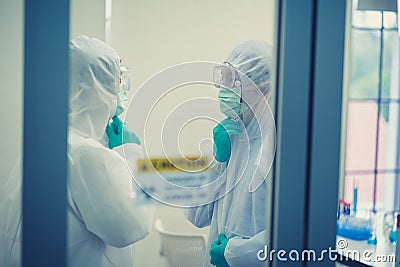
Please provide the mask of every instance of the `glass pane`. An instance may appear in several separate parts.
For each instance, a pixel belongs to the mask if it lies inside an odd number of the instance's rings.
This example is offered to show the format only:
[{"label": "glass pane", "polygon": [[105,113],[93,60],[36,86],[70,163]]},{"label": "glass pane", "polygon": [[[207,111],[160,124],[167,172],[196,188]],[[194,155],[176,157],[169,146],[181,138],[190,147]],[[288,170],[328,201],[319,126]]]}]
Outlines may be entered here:
[{"label": "glass pane", "polygon": [[361,11],[355,10],[353,11],[353,15],[352,22],[353,26],[365,28],[381,28],[382,26],[382,13],[378,11]]},{"label": "glass pane", "polygon": [[387,28],[397,28],[397,16],[395,12],[384,12],[384,27]]},{"label": "glass pane", "polygon": [[395,189],[398,188],[399,184],[399,174],[396,174],[392,172],[391,173],[381,174],[377,176],[377,192],[376,207],[377,209],[388,210],[393,210],[394,208],[394,202],[396,191]]},{"label": "glass pane", "polygon": [[[84,220],[71,220],[70,243],[79,244],[73,248],[76,252],[83,246],[91,246],[91,242],[97,242],[99,249],[99,255],[108,256],[111,261],[118,258],[118,265],[129,266],[165,266],[168,259],[160,256],[160,245],[172,241],[161,234],[160,227],[156,227],[143,241],[136,243],[137,239],[144,234],[146,227],[152,228],[153,223],[150,219],[149,208],[155,208],[154,217],[160,219],[165,232],[194,235],[202,234],[207,235],[210,231],[210,227],[196,228],[183,214],[182,210],[165,203],[178,198],[183,199],[201,198],[201,192],[181,194],[173,184],[188,188],[194,182],[200,183],[209,177],[200,176],[191,170],[177,171],[167,159],[197,158],[200,153],[211,160],[214,155],[204,148],[212,143],[213,128],[224,118],[218,102],[218,91],[211,83],[201,84],[195,81],[204,81],[198,77],[204,69],[199,66],[194,70],[182,67],[184,63],[199,61],[223,62],[232,49],[244,41],[253,39],[265,41],[273,45],[275,27],[274,22],[275,1],[258,1],[254,3],[243,1],[233,4],[229,0],[217,1],[113,1],[111,10],[103,4],[111,2],[107,0],[98,5],[92,6],[87,1],[73,0],[71,4],[71,38],[84,34],[105,41],[118,53],[123,65],[131,70],[131,89],[128,94],[129,104],[119,118],[125,122],[141,141],[142,157],[128,162],[145,170],[149,166],[140,161],[149,157],[158,161],[157,168],[164,168],[161,175],[151,167],[149,172],[130,169],[137,181],[156,177],[160,180],[170,182],[171,186],[162,188],[156,183],[145,185],[148,194],[157,191],[162,198],[154,199],[135,186],[129,194],[129,203],[125,203],[127,190],[123,191],[115,198],[108,200],[107,196],[112,195],[115,183],[131,176],[115,175],[125,170],[126,166],[119,168],[121,162],[115,159],[107,188],[108,194],[98,194],[95,190],[104,185],[103,172],[99,173],[96,186],[88,186],[76,206],[80,217]],[[131,258],[130,247],[126,247],[123,251],[116,248],[108,255],[101,252],[109,248],[102,239],[92,232],[86,231],[85,213],[95,209],[81,209],[80,205],[87,207],[95,205],[100,201],[88,201],[92,191],[92,195],[104,197],[105,201],[110,209],[119,203],[127,209],[123,218],[117,212],[113,219],[108,216],[94,217],[97,225],[106,225],[106,235],[112,230],[117,231],[116,235],[125,237],[125,243],[135,247],[135,256]],[[192,243],[185,251],[185,257],[175,257],[176,265],[183,266],[201,265],[196,260],[209,262],[208,248],[201,241]],[[249,220],[259,225],[267,217],[265,207],[258,208],[255,215],[224,221],[247,224],[239,232],[246,228]],[[108,135],[113,136],[119,132],[116,118],[109,125]],[[127,221],[141,223],[141,227],[117,227]],[[180,251],[179,244],[168,245],[168,252],[175,253]],[[257,191],[258,202],[265,202],[264,188]],[[251,196],[246,185],[246,191],[239,195],[241,200]],[[212,228],[209,240],[217,240],[216,230]],[[90,236],[83,243],[75,242],[81,235]],[[72,218],[76,218],[75,209],[69,209]],[[139,157],[128,152],[125,158]],[[188,85],[183,86],[175,81],[186,81]],[[158,94],[164,89],[171,90],[162,95]],[[212,78],[212,68],[210,68],[207,77]],[[130,212],[129,206],[141,212]],[[110,56],[108,53],[104,60],[105,65]],[[106,115],[116,111],[114,106]],[[103,49],[99,49],[97,55],[101,56]],[[102,145],[108,145],[106,140],[102,139]],[[69,180],[77,179],[72,173]],[[73,198],[76,188],[71,188]],[[102,125],[101,129],[103,134],[106,125]],[[100,73],[93,73],[93,78],[97,77]],[[99,107],[98,116],[103,115]],[[76,232],[78,228],[83,229],[81,233]],[[137,236],[136,240],[129,240],[133,236]],[[90,103],[95,103],[96,99],[92,98]],[[96,66],[98,59],[91,63]],[[78,261],[84,257],[75,257]],[[114,79],[103,79],[107,82]],[[106,124],[107,120],[100,120]],[[88,177],[81,177],[82,181]],[[127,233],[120,233],[122,229]]]},{"label": "glass pane", "polygon": [[375,98],[378,96],[379,78],[379,68],[380,46],[380,31],[370,30],[359,30],[353,29],[351,35],[350,65],[350,83],[349,98]]},{"label": "glass pane", "polygon": [[21,193],[20,186],[22,178],[22,165],[23,135],[23,121],[24,101],[23,97],[24,79],[24,20],[25,6],[24,1],[19,0],[11,1],[1,1],[0,8],[0,29],[2,40],[0,47],[0,54],[1,58],[0,67],[0,114],[3,125],[8,125],[8,127],[3,127],[2,131],[0,143],[2,154],[0,162],[0,259],[0,266],[6,266],[21,264],[22,254],[22,235],[21,218],[19,214],[21,207]]},{"label": "glass pane", "polygon": [[378,107],[375,101],[350,101],[348,105],[347,137],[346,154],[346,170],[374,170],[375,156],[376,132],[376,124]]},{"label": "glass pane", "polygon": [[357,178],[358,180],[357,206],[357,209],[369,209],[373,207],[374,183],[374,175],[373,174],[369,175],[349,175],[345,177],[344,201],[351,203],[353,210],[354,198],[354,179]]},{"label": "glass pane", "polygon": [[383,33],[384,38],[383,49],[382,82],[382,98],[399,98],[399,94],[398,71],[399,70],[398,65],[398,49],[399,51],[398,42],[398,31],[388,30]]},{"label": "glass pane", "polygon": [[379,122],[379,138],[378,169],[382,170],[385,169],[395,169],[398,165],[397,161],[398,144],[399,110],[399,103],[386,103],[380,105],[381,110],[381,114]]},{"label": "glass pane", "polygon": [[[372,208],[373,204],[374,188],[374,175],[372,174],[367,175],[364,174],[360,175],[346,175],[345,180],[344,200],[349,203],[354,204],[354,181],[356,177],[358,180],[357,207],[357,209],[367,209]],[[376,204],[375,208],[378,210],[392,210],[394,207],[394,202],[395,190],[396,186],[399,186],[399,175],[392,173],[387,173],[383,174],[378,174],[376,184]]]}]

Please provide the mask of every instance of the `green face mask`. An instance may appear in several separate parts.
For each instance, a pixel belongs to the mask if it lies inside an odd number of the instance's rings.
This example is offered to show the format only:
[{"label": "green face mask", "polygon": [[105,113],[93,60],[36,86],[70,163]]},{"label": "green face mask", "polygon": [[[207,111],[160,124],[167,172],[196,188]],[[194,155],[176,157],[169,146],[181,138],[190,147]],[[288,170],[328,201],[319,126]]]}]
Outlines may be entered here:
[{"label": "green face mask", "polygon": [[241,105],[242,107],[241,98],[241,86],[237,87],[235,87],[230,89],[220,88],[219,94],[218,95],[218,99],[220,103],[220,108],[221,112],[229,118],[236,120],[238,119],[240,114],[241,114]]},{"label": "green face mask", "polygon": [[128,100],[128,96],[126,91],[121,91],[118,95],[117,102],[117,106],[115,116],[118,116],[123,113],[126,107]]},{"label": "green face mask", "polygon": [[241,113],[242,101],[241,102],[242,91],[241,82],[239,74],[235,69],[230,63],[225,62],[224,64],[215,66],[213,73],[213,81],[215,86],[220,89],[218,96],[218,99],[220,103],[220,108],[221,112],[229,118],[233,120],[238,120]]},{"label": "green face mask", "polygon": [[128,93],[130,90],[130,73],[129,68],[122,66],[120,68],[120,84],[118,96],[117,101],[117,105],[115,117],[123,113],[127,105],[128,99]]}]

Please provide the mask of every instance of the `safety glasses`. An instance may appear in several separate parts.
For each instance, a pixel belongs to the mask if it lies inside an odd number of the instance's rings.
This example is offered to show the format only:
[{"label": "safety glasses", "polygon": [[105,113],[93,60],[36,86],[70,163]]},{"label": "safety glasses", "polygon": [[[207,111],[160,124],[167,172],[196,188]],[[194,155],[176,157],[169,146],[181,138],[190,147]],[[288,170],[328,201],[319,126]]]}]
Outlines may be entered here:
[{"label": "safety glasses", "polygon": [[130,91],[131,86],[130,79],[130,73],[129,68],[122,66],[120,68],[120,91],[122,92],[126,92]]},{"label": "safety glasses", "polygon": [[228,88],[228,89],[237,87],[241,86],[241,82],[240,77],[238,73],[233,66],[228,63],[223,63],[225,64],[219,65],[214,67],[213,76],[213,78],[214,86],[218,88],[223,87]]}]

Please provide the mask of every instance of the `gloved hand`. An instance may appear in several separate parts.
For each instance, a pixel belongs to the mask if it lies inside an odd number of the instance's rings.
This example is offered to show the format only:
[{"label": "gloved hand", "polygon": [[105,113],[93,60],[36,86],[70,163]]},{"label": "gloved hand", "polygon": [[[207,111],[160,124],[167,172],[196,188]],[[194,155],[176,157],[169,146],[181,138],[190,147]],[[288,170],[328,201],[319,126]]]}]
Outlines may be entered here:
[{"label": "gloved hand", "polygon": [[228,238],[223,234],[219,234],[218,239],[212,243],[211,248],[209,252],[210,258],[211,256],[210,263],[216,266],[217,267],[229,267],[229,265],[226,260],[224,256],[224,252],[228,242]]},{"label": "gloved hand", "polygon": [[213,133],[214,145],[214,149],[216,160],[220,162],[224,162],[228,160],[230,156],[231,152],[231,146],[230,137],[238,134],[242,131],[239,122],[234,121],[229,118],[226,118],[214,128]]},{"label": "gloved hand", "polygon": [[115,134],[118,134],[118,128],[122,127],[124,126],[124,122],[117,116],[119,115],[115,115],[112,119],[112,122],[109,124],[112,128]]},{"label": "gloved hand", "polygon": [[120,120],[117,116],[113,116],[113,120],[110,124],[106,126],[106,133],[108,137],[109,141],[108,144],[110,149],[127,143],[133,143],[140,144],[140,140],[139,139],[133,131],[131,131],[127,128],[125,123]]}]

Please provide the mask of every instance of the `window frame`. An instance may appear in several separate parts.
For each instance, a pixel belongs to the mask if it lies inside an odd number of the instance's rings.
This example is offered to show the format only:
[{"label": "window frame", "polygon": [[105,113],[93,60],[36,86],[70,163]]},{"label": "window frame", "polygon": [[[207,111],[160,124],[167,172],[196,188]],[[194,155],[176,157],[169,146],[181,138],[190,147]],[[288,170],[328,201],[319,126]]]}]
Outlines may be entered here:
[{"label": "window frame", "polygon": [[[339,196],[344,199],[345,184],[345,180],[349,176],[373,175],[374,178],[372,210],[377,211],[377,194],[378,176],[384,174],[394,174],[394,194],[393,205],[395,209],[399,209],[399,205],[400,199],[399,195],[400,191],[398,187],[400,186],[400,147],[397,147],[396,158],[396,165],[398,166],[393,169],[379,167],[380,131],[380,118],[382,115],[382,104],[398,103],[400,108],[400,94],[393,99],[392,96],[386,97],[383,96],[383,80],[382,76],[383,72],[383,67],[385,40],[385,32],[398,31],[398,27],[385,27],[384,23],[385,19],[385,12],[394,10],[386,10],[385,7],[366,7],[364,1],[358,0],[358,7],[356,7],[357,0],[353,0],[353,6],[350,19],[349,36],[351,36],[354,30],[361,31],[379,31],[379,42],[378,89],[376,97],[350,97],[350,84],[351,78],[347,77],[346,81],[348,89],[344,91],[345,95],[343,109],[344,113],[343,118],[344,123],[342,125],[343,129],[342,134],[344,141],[342,145],[343,154],[342,152],[341,174],[342,180],[341,182]],[[375,136],[374,161],[373,169],[366,169],[348,170],[346,164],[346,146],[348,130],[347,128],[348,112],[349,105],[353,102],[360,102],[363,101],[374,101],[377,105],[376,129]],[[362,27],[354,25],[353,16],[355,11],[367,12],[370,11],[380,12],[381,16],[381,24],[379,28],[375,27]],[[349,44],[346,49],[348,51],[347,64],[352,64]],[[400,111],[398,115],[399,121],[397,128],[400,129]],[[346,71],[349,72],[350,68]]]}]

